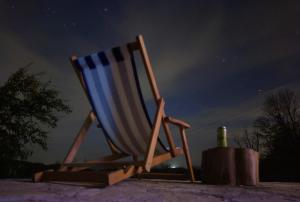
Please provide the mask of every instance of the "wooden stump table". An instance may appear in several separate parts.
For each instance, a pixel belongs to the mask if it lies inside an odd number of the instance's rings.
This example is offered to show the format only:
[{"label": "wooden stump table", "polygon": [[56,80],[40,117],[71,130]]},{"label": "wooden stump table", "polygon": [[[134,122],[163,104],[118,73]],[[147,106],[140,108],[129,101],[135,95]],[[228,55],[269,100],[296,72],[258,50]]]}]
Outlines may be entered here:
[{"label": "wooden stump table", "polygon": [[203,183],[208,184],[217,184],[240,185],[250,185],[254,186],[258,184],[259,180],[259,153],[251,149],[238,148],[226,147],[215,147],[217,148],[210,149],[203,151],[202,156],[202,177]]}]

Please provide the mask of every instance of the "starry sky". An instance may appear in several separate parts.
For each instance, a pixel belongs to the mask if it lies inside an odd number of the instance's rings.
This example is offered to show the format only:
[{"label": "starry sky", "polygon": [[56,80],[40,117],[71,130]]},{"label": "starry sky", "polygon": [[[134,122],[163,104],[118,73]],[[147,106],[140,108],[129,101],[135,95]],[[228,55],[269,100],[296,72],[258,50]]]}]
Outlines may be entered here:
[{"label": "starry sky", "polygon": [[[232,137],[237,134],[241,134],[245,128],[251,128],[252,123],[261,113],[261,104],[265,96],[281,88],[288,88],[300,93],[300,1],[223,1],[161,0],[145,1],[135,0],[85,1],[75,0],[71,1],[45,0],[0,0],[0,86],[4,83],[9,76],[19,68],[33,62],[30,71],[34,73],[42,71],[46,73],[41,79],[46,80],[51,79],[54,85],[61,93],[61,97],[67,100],[74,112],[62,118],[57,128],[50,131],[48,142],[49,148],[46,152],[34,147],[35,152],[29,161],[49,163],[62,161],[90,107],[70,64],[68,58],[71,54],[85,55],[135,40],[137,34],[143,35],[156,76],[159,88],[166,102],[166,114],[185,120],[193,126],[187,131],[193,161],[196,166],[201,165],[201,151],[216,146],[216,128],[225,125],[228,129],[229,143],[233,145]],[[109,150],[100,131],[93,126],[78,154],[76,160],[96,159],[98,156],[108,154]],[[139,65],[138,70],[143,92],[150,114],[154,114],[153,100],[143,67]],[[184,166],[183,159],[179,158],[170,163]],[[173,128],[174,134],[177,144],[181,145],[178,132]]]}]

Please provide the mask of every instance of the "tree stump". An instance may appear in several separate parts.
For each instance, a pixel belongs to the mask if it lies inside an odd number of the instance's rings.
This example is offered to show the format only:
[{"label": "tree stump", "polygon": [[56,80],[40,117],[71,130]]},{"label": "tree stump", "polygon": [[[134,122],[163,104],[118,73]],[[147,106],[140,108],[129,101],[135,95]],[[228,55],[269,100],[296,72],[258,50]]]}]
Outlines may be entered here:
[{"label": "tree stump", "polygon": [[210,184],[225,184],[236,185],[235,168],[234,148],[226,147],[228,148],[220,147],[219,147],[207,150],[202,153],[202,169],[203,183]]},{"label": "tree stump", "polygon": [[251,149],[239,148],[241,149],[235,149],[235,153],[236,173],[236,181],[238,185],[257,185],[259,181],[259,153]]},{"label": "tree stump", "polygon": [[258,160],[259,156],[257,152],[251,149],[237,149],[230,147],[218,147],[204,151],[203,150],[202,157],[202,177],[203,183],[208,184],[246,185],[257,185],[258,181],[259,181],[258,176]]}]

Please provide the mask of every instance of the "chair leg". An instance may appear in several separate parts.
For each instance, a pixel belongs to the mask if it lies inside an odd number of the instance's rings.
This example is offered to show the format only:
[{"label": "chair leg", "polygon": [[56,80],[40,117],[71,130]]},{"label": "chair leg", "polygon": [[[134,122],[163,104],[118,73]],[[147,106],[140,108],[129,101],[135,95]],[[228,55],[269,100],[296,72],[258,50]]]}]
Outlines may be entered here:
[{"label": "chair leg", "polygon": [[183,148],[184,152],[187,165],[190,175],[191,179],[191,182],[195,182],[195,180],[192,164],[191,158],[190,154],[187,140],[185,132],[185,129],[181,127],[180,130],[181,137],[183,145]]},{"label": "chair leg", "polygon": [[[79,148],[85,137],[89,128],[91,125],[96,119],[96,118],[93,112],[90,112],[84,122],[71,147],[68,152],[66,157],[65,158],[63,163],[71,163],[73,160],[79,149]],[[63,171],[64,171],[67,169],[63,166],[58,170]]]},{"label": "chair leg", "polygon": [[151,134],[151,138],[148,146],[147,153],[146,152],[144,167],[147,172],[150,172],[150,170],[152,166],[152,162],[156,147],[159,134],[159,130],[161,126],[162,119],[164,107],[165,103],[163,99],[161,98],[159,101],[158,107],[156,113],[152,130]]},{"label": "chair leg", "polygon": [[[171,132],[171,131],[167,122],[163,120],[162,125],[163,123],[163,128],[165,132],[168,143],[170,147],[170,150],[174,158],[176,156],[175,151],[176,146],[175,145]],[[163,115],[165,118],[165,113]]]}]

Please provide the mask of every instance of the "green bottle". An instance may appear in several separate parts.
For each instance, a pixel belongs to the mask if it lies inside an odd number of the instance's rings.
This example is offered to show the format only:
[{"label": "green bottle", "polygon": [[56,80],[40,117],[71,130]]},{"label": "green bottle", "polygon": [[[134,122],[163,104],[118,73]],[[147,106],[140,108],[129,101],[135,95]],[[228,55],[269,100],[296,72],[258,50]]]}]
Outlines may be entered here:
[{"label": "green bottle", "polygon": [[220,126],[222,127],[218,127],[217,132],[217,146],[220,147],[225,147],[229,146],[227,144],[227,131],[225,126]]}]

